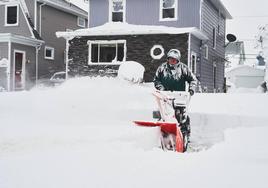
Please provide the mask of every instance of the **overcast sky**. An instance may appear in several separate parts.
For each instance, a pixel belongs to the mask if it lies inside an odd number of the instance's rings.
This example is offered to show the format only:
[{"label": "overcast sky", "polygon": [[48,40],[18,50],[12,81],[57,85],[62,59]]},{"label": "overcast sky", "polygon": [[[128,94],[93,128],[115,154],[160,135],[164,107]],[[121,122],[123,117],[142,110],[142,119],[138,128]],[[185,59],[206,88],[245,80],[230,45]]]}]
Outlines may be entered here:
[{"label": "overcast sky", "polygon": [[[246,49],[245,49],[247,54],[257,53],[257,51],[254,47],[256,43],[254,38],[258,33],[258,27],[268,24],[268,0],[253,0],[255,1],[249,0],[221,0],[227,9],[231,14],[234,18],[231,20],[227,20],[227,33],[232,33],[236,35],[238,40],[245,41]],[[79,3],[83,4],[84,0],[70,0],[75,3]],[[86,8],[85,4],[82,8]]]}]

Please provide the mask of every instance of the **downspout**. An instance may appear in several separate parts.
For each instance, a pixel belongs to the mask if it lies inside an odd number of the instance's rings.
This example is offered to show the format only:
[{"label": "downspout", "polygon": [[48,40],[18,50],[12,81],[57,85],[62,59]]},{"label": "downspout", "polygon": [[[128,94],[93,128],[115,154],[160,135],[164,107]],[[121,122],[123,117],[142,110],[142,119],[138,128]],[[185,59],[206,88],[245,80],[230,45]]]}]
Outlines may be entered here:
[{"label": "downspout", "polygon": [[11,43],[9,40],[8,45],[8,58],[9,62],[7,70],[7,89],[9,92],[11,87],[10,86],[11,81],[10,83],[11,79],[11,61],[12,63],[11,58]]},{"label": "downspout", "polygon": [[69,38],[66,38],[66,48],[65,52],[66,50],[65,55],[66,63],[65,61],[66,66],[65,70],[66,68],[65,72],[66,76],[65,77],[66,81],[68,78],[68,68],[69,64],[68,66],[69,62],[69,55],[68,57],[69,51]]},{"label": "downspout", "polygon": [[41,25],[42,21],[42,8],[45,4],[46,6],[46,3],[42,3],[40,6],[39,15],[39,33],[41,37],[42,35],[42,23]]},{"label": "downspout", "polygon": [[34,29],[37,30],[37,0],[35,0],[34,11]]},{"label": "downspout", "polygon": [[191,58],[190,55],[191,57],[191,33],[189,33],[188,38],[188,59],[187,66],[189,66]]},{"label": "downspout", "polygon": [[90,0],[88,2],[88,29],[90,26]]},{"label": "downspout", "polygon": [[39,50],[41,49],[41,45],[37,45],[36,48],[36,82],[35,80],[37,86],[38,81],[39,71],[38,73],[39,63]]}]

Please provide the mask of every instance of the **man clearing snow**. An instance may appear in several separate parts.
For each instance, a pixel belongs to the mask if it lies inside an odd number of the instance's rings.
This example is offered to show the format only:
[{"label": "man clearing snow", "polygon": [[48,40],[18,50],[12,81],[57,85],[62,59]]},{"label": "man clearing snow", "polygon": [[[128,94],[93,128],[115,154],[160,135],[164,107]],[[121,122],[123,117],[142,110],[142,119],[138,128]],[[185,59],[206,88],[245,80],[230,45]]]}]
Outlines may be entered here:
[{"label": "man clearing snow", "polygon": [[[187,66],[181,62],[180,63],[181,55],[181,54],[179,50],[175,49],[171,49],[167,54],[167,62],[166,62],[159,66],[156,72],[154,79],[154,84],[156,89],[162,91],[186,91],[186,81],[189,85],[188,90],[191,96],[194,94],[195,89],[197,82],[197,80],[195,76]],[[178,108],[179,109],[175,109],[175,115],[177,120],[180,125],[181,123],[181,130],[183,134],[190,136],[190,120],[188,116],[186,114],[186,108],[182,109]],[[183,119],[180,118],[183,117]]]}]

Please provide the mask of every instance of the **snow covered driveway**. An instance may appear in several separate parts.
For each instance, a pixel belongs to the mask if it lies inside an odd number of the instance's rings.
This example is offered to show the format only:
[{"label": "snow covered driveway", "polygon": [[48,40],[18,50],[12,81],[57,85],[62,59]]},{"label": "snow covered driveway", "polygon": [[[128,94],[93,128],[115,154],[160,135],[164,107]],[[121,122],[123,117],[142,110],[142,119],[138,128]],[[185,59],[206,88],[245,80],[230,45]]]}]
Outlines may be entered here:
[{"label": "snow covered driveway", "polygon": [[266,180],[268,168],[268,122],[267,112],[268,96],[264,94],[197,94],[192,98],[190,111],[192,123],[192,138],[193,146],[198,148],[198,152],[190,152],[182,154],[170,152],[164,152],[157,147],[159,130],[155,128],[145,128],[133,126],[131,120],[151,119],[151,111],[157,106],[151,94],[153,88],[149,85],[134,85],[114,79],[96,79],[82,78],[69,81],[58,88],[52,89],[35,90],[28,92],[6,93],[0,93],[0,188],[49,188],[128,187],[151,187],[158,188],[174,186],[201,187],[211,188],[220,187],[267,188]]}]

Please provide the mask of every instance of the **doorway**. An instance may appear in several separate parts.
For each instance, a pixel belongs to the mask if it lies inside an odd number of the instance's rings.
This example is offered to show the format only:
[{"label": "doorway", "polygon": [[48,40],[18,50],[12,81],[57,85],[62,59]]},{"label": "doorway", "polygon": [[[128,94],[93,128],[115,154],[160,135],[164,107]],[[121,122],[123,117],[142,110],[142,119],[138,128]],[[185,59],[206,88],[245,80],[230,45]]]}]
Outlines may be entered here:
[{"label": "doorway", "polygon": [[14,90],[16,91],[20,90],[24,90],[25,88],[25,53],[26,52],[22,51],[15,50],[14,53],[14,86]]}]

